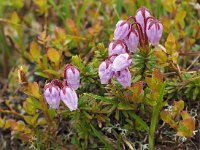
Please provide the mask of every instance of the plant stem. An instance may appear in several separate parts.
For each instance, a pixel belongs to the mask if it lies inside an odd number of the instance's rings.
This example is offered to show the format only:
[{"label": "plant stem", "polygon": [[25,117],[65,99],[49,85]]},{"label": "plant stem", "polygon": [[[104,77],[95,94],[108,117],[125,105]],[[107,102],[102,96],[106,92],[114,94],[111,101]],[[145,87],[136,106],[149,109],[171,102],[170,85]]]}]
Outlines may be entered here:
[{"label": "plant stem", "polygon": [[0,109],[0,113],[11,114],[12,114],[19,117],[24,118],[23,115],[20,114],[14,111],[6,110]]},{"label": "plant stem", "polygon": [[48,111],[48,108],[45,102],[44,101],[43,97],[39,97],[39,101],[43,111],[46,119],[50,127],[51,123],[52,125],[52,120]]},{"label": "plant stem", "polygon": [[163,85],[162,83],[162,86],[159,93],[160,93],[160,96],[158,100],[156,105],[154,107],[153,114],[151,119],[151,123],[149,133],[149,148],[150,150],[154,150],[155,148],[155,132],[158,121],[160,110],[162,107],[162,103],[164,94],[165,84],[166,86],[165,82]]}]

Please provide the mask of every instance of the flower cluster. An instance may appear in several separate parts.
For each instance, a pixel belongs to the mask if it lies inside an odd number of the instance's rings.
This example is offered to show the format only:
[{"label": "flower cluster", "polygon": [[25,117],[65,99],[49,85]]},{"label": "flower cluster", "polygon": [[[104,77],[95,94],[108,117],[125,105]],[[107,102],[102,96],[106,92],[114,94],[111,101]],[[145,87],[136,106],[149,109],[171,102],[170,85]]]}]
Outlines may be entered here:
[{"label": "flower cluster", "polygon": [[[116,27],[114,33],[114,40],[109,44],[108,53],[109,56],[108,59],[102,62],[99,67],[99,75],[101,82],[101,84],[107,84],[110,82],[113,77],[115,77],[120,84],[125,88],[130,87],[131,83],[131,74],[129,70],[129,66],[130,66],[132,62],[131,53],[135,53],[139,44],[140,49],[144,49],[149,46],[149,42],[154,46],[158,43],[162,35],[163,27],[161,23],[153,17],[152,17],[150,13],[145,7],[140,7],[142,8],[138,9],[135,17],[131,16],[126,20],[120,20],[116,25]],[[131,18],[133,21],[133,23],[130,22]]]},{"label": "flower cluster", "polygon": [[70,64],[68,64],[65,66],[64,73],[64,80],[63,84],[60,80],[56,79],[52,80],[51,83],[46,84],[44,88],[44,95],[45,99],[49,105],[50,107],[55,109],[59,108],[60,102],[61,99],[67,107],[68,107],[70,111],[76,110],[78,106],[78,97],[75,91],[76,90],[79,88],[80,84],[80,72],[78,68],[77,67]]}]

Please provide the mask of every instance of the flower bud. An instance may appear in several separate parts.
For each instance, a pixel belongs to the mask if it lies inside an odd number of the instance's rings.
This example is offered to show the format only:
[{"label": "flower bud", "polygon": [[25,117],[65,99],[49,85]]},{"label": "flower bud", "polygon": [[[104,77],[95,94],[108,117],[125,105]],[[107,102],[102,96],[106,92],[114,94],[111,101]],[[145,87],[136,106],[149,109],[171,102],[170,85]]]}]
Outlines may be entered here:
[{"label": "flower bud", "polygon": [[126,70],[119,71],[115,73],[115,76],[118,82],[125,88],[132,86],[131,85],[131,74],[128,68],[124,69]]},{"label": "flower bud", "polygon": [[60,88],[52,83],[49,83],[45,85],[44,90],[44,95],[45,99],[51,108],[57,109],[59,107],[60,101]]},{"label": "flower bud", "polygon": [[64,73],[64,78],[66,79],[67,83],[67,85],[75,90],[79,88],[80,84],[80,72],[78,68],[77,67],[70,64],[68,64],[65,66]]},{"label": "flower bud", "polygon": [[57,79],[53,79],[51,82],[52,84],[58,86],[61,90],[63,87],[63,85],[61,81]]},{"label": "flower bud", "polygon": [[114,39],[116,40],[121,39],[121,40],[125,38],[129,32],[130,31],[130,27],[129,23],[123,20],[119,20],[117,24],[116,23],[116,28],[114,32]]},{"label": "flower bud", "polygon": [[128,37],[124,37],[126,38],[124,39],[126,44],[128,47],[130,52],[136,52],[137,47],[139,40],[139,35],[137,31],[132,27],[130,33],[126,36]]},{"label": "flower bud", "polygon": [[150,12],[144,7],[142,7],[137,10],[135,18],[136,18],[137,23],[139,23],[141,25],[143,33],[144,33],[145,26],[146,20],[147,18],[151,16]]},{"label": "flower bud", "polygon": [[155,19],[152,19],[148,21],[146,31],[148,39],[151,43],[151,44],[155,46],[159,41],[162,35],[163,30],[163,26],[160,22]]},{"label": "flower bud", "polygon": [[115,59],[114,59],[112,67],[113,71],[121,71],[127,68],[128,67],[129,67],[132,62],[131,56],[127,53],[123,54],[118,55]]},{"label": "flower bud", "polygon": [[119,54],[114,54],[110,56],[109,55],[108,59],[108,61],[109,59],[112,64],[114,60],[118,55]]},{"label": "flower bud", "polygon": [[71,111],[76,110],[78,106],[78,98],[76,93],[74,89],[70,88],[71,87],[64,86],[60,92],[60,94],[61,98],[64,103],[69,109]]},{"label": "flower bud", "polygon": [[112,69],[112,63],[108,60],[106,60],[102,62],[99,67],[99,75],[101,82],[101,84],[108,84],[109,83],[111,79],[114,74],[113,70]]},{"label": "flower bud", "polygon": [[121,40],[116,40],[112,42],[109,44],[108,53],[109,51],[109,56],[113,55],[114,54],[119,54],[117,55],[129,52],[126,50],[128,50],[126,44]]}]

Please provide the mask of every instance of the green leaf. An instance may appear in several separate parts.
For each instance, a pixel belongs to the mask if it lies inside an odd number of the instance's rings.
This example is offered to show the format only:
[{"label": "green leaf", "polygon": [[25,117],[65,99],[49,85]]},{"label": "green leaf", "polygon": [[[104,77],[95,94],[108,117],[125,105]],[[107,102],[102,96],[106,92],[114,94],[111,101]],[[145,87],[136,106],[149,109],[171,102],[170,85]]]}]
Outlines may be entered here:
[{"label": "green leaf", "polygon": [[120,110],[133,110],[135,108],[129,103],[127,103],[123,101],[119,103],[117,108]]},{"label": "green leaf", "polygon": [[12,24],[16,25],[17,24],[20,22],[20,19],[17,13],[18,12],[13,12],[11,18],[11,20]]},{"label": "green leaf", "polygon": [[66,38],[66,35],[65,30],[61,29],[63,28],[56,27],[55,30],[55,32],[56,40],[62,43],[63,44]]},{"label": "green leaf", "polygon": [[10,1],[12,4],[11,3],[12,7],[19,9],[21,9],[24,5],[24,4],[23,0],[12,0]]},{"label": "green leaf", "polygon": [[49,76],[42,72],[34,72],[34,74],[40,76],[44,78],[49,78]]},{"label": "green leaf", "polygon": [[146,123],[146,122],[143,121],[142,118],[137,115],[132,111],[128,111],[128,113],[131,117],[137,121],[137,123],[139,123],[148,133],[149,131],[149,127]]},{"label": "green leaf", "polygon": [[37,122],[37,125],[45,125],[47,123],[45,118],[39,118]]},{"label": "green leaf", "polygon": [[36,110],[34,106],[30,104],[28,100],[27,100],[23,102],[23,107],[26,113],[28,113],[30,115],[34,115],[36,112]]},{"label": "green leaf", "polygon": [[78,12],[79,15],[78,15],[76,19],[76,23],[79,27],[80,25],[80,23],[81,19],[85,13],[84,12],[88,6],[88,2],[89,4],[90,0],[84,0],[84,1],[81,6]]},{"label": "green leaf", "polygon": [[82,73],[82,71],[85,67],[82,61],[82,59],[78,56],[76,55],[72,57],[71,62],[72,64],[78,67],[81,71]]},{"label": "green leaf", "polygon": [[28,93],[26,94],[31,95],[35,97],[38,98],[40,97],[39,87],[37,82],[32,82],[34,83],[30,82],[29,81],[28,88],[28,92],[27,90]]},{"label": "green leaf", "polygon": [[50,115],[51,118],[53,119],[54,118],[56,114],[56,110],[54,109],[48,109],[48,111]]},{"label": "green leaf", "polygon": [[36,109],[41,109],[41,107],[39,101],[37,99],[31,98],[30,97],[26,99],[27,103],[32,106]]},{"label": "green leaf", "polygon": [[5,123],[5,122],[0,116],[0,128],[3,128]]},{"label": "green leaf", "polygon": [[182,100],[178,101],[174,101],[174,106],[172,112],[173,112],[174,116],[179,114],[184,108],[184,101]]},{"label": "green leaf", "polygon": [[167,111],[161,111],[160,116],[163,121],[168,124],[173,128],[177,127],[176,126],[176,123],[173,119],[171,113]]},{"label": "green leaf", "polygon": [[38,45],[35,41],[32,41],[30,45],[30,54],[32,57],[34,61],[39,62],[40,60],[40,49]]},{"label": "green leaf", "polygon": [[107,104],[112,104],[117,106],[118,105],[117,101],[116,101],[112,99],[107,98],[100,96],[90,93],[85,93],[83,94],[91,97],[97,100],[99,100],[109,103]]},{"label": "green leaf", "polygon": [[48,5],[47,0],[33,0],[34,4],[37,5],[38,9],[38,11],[42,14],[43,14],[47,13],[49,5],[48,7]]},{"label": "green leaf", "polygon": [[55,63],[55,64],[59,64],[60,59],[60,55],[57,50],[53,48],[49,48],[47,52],[47,55],[50,60],[51,61]]},{"label": "green leaf", "polygon": [[157,17],[155,18],[160,18],[160,13],[162,12],[161,5],[161,0],[156,0],[157,5],[156,8],[156,15]]},{"label": "green leaf", "polygon": [[49,69],[43,71],[46,73],[48,73],[53,75],[59,78],[60,76],[60,75],[57,71]]},{"label": "green leaf", "polygon": [[172,55],[173,54],[176,52],[176,40],[173,34],[174,33],[169,33],[168,38],[167,36],[167,41],[165,43],[166,50],[168,54]]},{"label": "green leaf", "polygon": [[24,118],[27,123],[31,125],[34,125],[35,124],[38,117],[38,114],[37,114],[33,116],[25,116]]},{"label": "green leaf", "polygon": [[110,145],[112,145],[108,138],[105,136],[100,132],[94,128],[92,124],[90,124],[91,129],[92,128],[94,135],[98,138],[99,138],[100,141],[104,143],[106,147],[110,149],[115,149]]}]

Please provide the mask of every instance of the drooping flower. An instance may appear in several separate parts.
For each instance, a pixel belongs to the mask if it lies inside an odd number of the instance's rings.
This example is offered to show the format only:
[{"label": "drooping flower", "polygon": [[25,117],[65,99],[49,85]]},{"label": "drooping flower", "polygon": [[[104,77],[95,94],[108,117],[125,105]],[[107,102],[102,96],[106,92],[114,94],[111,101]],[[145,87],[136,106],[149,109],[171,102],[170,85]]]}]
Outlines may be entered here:
[{"label": "drooping flower", "polygon": [[137,10],[135,18],[136,18],[137,24],[138,22],[141,26],[143,33],[145,32],[144,29],[145,29],[146,19],[151,16],[150,12],[144,7],[142,7]]},{"label": "drooping flower", "polygon": [[45,85],[44,90],[44,95],[45,99],[51,108],[57,109],[59,107],[60,101],[60,88],[52,83],[49,83]]},{"label": "drooping flower", "polygon": [[130,25],[127,21],[121,20],[120,19],[116,25],[116,28],[114,32],[114,40],[116,40],[121,39],[121,40],[125,38],[129,32],[130,30]]},{"label": "drooping flower", "polygon": [[127,47],[125,43],[121,40],[116,40],[112,41],[109,45],[108,52],[109,52],[109,56],[116,54],[119,55],[120,54],[127,53],[128,48]]},{"label": "drooping flower", "polygon": [[66,79],[67,83],[67,85],[75,90],[79,88],[80,84],[80,72],[78,68],[77,67],[70,64],[68,64],[65,66],[64,73],[64,78]]},{"label": "drooping flower", "polygon": [[125,69],[130,66],[130,65],[132,62],[131,56],[127,53],[123,53],[125,54],[121,54],[116,57],[113,62],[112,67],[113,71],[121,71]]},{"label": "drooping flower", "polygon": [[132,27],[130,32],[129,33],[125,38],[124,40],[125,40],[126,45],[127,45],[130,52],[136,52],[137,46],[139,42],[139,35],[137,31]]},{"label": "drooping flower", "polygon": [[60,96],[65,105],[69,108],[70,111],[73,111],[77,109],[78,107],[78,97],[74,89],[70,87],[66,86],[65,86],[61,89],[60,94]]},{"label": "drooping flower", "polygon": [[111,79],[114,74],[113,70],[112,69],[112,64],[110,60],[106,60],[102,62],[99,67],[99,71],[98,71],[101,82],[101,84],[108,84],[109,83]]},{"label": "drooping flower", "polygon": [[155,46],[159,41],[162,35],[163,30],[163,26],[160,22],[155,19],[149,19],[148,23],[147,24],[146,32],[148,39],[151,43],[151,44]]},{"label": "drooping flower", "polygon": [[63,85],[61,81],[57,79],[53,79],[51,82],[52,84],[58,86],[61,90],[63,86]]},{"label": "drooping flower", "polygon": [[131,74],[128,68],[127,68],[124,70],[115,72],[115,76],[118,82],[125,88],[132,86],[131,85]]}]

